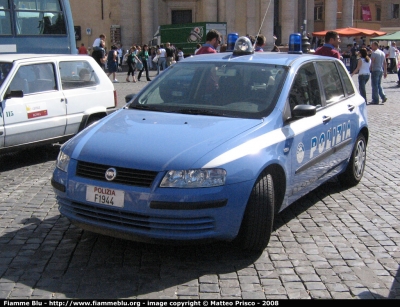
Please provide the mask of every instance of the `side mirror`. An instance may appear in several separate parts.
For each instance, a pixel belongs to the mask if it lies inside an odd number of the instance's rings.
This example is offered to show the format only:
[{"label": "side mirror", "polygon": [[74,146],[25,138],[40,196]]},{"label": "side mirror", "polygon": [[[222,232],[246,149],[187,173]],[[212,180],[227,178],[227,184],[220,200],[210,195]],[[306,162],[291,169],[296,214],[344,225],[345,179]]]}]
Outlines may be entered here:
[{"label": "side mirror", "polygon": [[136,95],[137,94],[129,94],[125,96],[125,102],[127,103],[131,101]]},{"label": "side mirror", "polygon": [[6,99],[13,98],[22,98],[24,95],[22,90],[17,90],[13,91],[7,91],[4,98]]},{"label": "side mirror", "polygon": [[292,113],[292,117],[295,118],[309,117],[315,115],[316,113],[317,107],[312,105],[297,105],[293,108]]}]

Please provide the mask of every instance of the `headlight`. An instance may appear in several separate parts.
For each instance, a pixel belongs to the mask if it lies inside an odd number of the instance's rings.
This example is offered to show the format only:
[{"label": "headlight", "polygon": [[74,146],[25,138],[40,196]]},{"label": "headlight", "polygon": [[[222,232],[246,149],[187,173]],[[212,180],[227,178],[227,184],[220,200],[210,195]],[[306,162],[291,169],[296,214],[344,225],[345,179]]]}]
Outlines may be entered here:
[{"label": "headlight", "polygon": [[161,182],[160,187],[188,188],[196,188],[211,187],[220,186],[225,184],[226,175],[226,171],[223,169],[194,169],[192,170],[174,170],[168,171]]},{"label": "headlight", "polygon": [[67,172],[68,165],[70,160],[70,157],[61,151],[60,151],[58,155],[56,163],[56,167],[65,172]]}]

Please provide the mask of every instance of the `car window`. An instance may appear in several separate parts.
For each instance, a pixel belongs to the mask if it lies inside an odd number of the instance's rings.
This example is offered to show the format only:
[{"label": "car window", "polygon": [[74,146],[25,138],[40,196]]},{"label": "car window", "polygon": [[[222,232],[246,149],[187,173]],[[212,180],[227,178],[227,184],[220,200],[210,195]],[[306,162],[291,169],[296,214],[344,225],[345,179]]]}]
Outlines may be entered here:
[{"label": "car window", "polygon": [[291,111],[297,105],[306,105],[321,106],[321,97],[318,82],[317,75],[313,63],[307,63],[300,68],[297,73],[294,79],[291,89],[289,93],[289,101]]},{"label": "car window", "polygon": [[73,89],[77,88],[88,87],[96,85],[99,83],[99,79],[92,67],[87,61],[63,61],[59,63],[59,67],[61,79],[62,87],[65,90]]},{"label": "car window", "polygon": [[338,69],[339,71],[342,76],[345,86],[345,88],[347,95],[353,95],[355,92],[354,88],[350,80],[350,78],[348,72],[342,67],[344,66],[338,65]]},{"label": "car window", "polygon": [[40,64],[26,65],[19,67],[12,81],[11,81],[9,89],[12,90],[23,90],[24,95],[49,91],[56,90],[57,88],[56,80],[55,78],[54,67],[52,63],[42,63]]},{"label": "car window", "polygon": [[135,99],[129,107],[134,108],[153,109],[158,111],[206,114],[221,116],[260,118],[270,113],[273,109],[279,96],[282,85],[286,75],[286,70],[284,66],[241,63],[203,63],[186,63],[182,62],[169,68],[155,80],[139,95]]},{"label": "car window", "polygon": [[339,100],[344,97],[344,91],[339,73],[335,64],[333,61],[316,61],[317,69],[321,79],[326,101],[327,103],[331,103]]},{"label": "car window", "polygon": [[7,77],[13,65],[12,63],[0,62],[0,86],[2,85],[4,81]]}]

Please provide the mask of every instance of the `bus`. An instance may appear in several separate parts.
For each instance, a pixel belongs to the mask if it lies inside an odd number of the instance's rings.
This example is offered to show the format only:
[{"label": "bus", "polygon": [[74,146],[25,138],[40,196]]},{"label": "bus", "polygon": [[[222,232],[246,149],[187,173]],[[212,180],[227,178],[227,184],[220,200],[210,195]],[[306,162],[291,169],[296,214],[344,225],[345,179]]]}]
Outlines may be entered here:
[{"label": "bus", "polygon": [[74,27],[69,0],[0,0],[0,54],[5,53],[29,53],[52,54],[76,54],[77,52]]}]

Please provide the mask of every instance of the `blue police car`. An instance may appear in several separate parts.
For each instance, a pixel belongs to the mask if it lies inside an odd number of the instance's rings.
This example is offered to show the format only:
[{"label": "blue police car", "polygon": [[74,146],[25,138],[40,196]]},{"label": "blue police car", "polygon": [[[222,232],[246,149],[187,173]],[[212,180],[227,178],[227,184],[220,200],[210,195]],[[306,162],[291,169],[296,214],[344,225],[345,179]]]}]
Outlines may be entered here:
[{"label": "blue police car", "polygon": [[355,186],[362,178],[365,165],[368,130],[366,103],[357,91],[343,63],[333,58],[302,54],[255,52],[247,38],[240,37],[233,52],[190,57],[172,66],[152,81],[126,106],[84,130],[61,147],[51,182],[57,197],[60,213],[83,229],[118,237],[147,242],[193,242],[220,240],[237,242],[243,249],[262,250],[267,246],[273,227],[274,215],[334,176],[345,186]]}]

